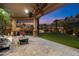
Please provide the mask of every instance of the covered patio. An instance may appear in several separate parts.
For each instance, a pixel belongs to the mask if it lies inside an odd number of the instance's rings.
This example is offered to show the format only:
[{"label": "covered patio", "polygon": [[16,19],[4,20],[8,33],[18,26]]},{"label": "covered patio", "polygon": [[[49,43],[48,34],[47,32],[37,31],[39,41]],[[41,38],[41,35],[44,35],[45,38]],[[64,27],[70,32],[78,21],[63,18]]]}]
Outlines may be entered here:
[{"label": "covered patio", "polygon": [[[50,3],[52,4],[44,3],[39,3],[33,4],[35,3],[30,4],[24,3],[25,4],[21,3],[11,3],[13,4],[9,3],[2,3],[4,4],[0,4],[2,6],[0,7],[6,9],[10,12],[11,16],[12,30],[13,34],[14,33],[20,30],[19,27],[16,26],[19,24],[32,25],[33,27],[33,31],[32,29],[33,36],[38,36],[39,34],[39,21],[40,17],[49,13],[52,11],[54,11],[59,8],[67,4],[61,3]],[[25,30],[26,30],[26,29],[25,28]]]},{"label": "covered patio", "polygon": [[[29,55],[34,56],[39,56],[37,55],[42,56],[76,56],[74,55],[78,56],[77,55],[79,56],[79,51],[78,49],[63,45],[64,44],[60,44],[52,41],[46,40],[43,38],[38,37],[39,33],[39,21],[40,17],[41,17],[53,11],[54,11],[59,8],[67,4],[61,3],[51,3],[53,4],[43,3],[44,4],[40,3],[34,4],[35,3],[30,4],[24,3],[25,4],[21,3],[23,4],[19,3],[11,3],[13,4],[9,3],[2,3],[4,4],[0,4],[0,7],[4,9],[6,9],[10,12],[11,16],[10,17],[12,26],[11,28],[13,33],[15,33],[19,31],[21,30],[19,29],[28,30],[32,30],[27,28],[29,27],[25,28],[22,28],[18,26],[25,25],[23,26],[32,25],[33,27],[32,31],[33,35],[34,36],[26,36],[26,38],[29,38],[29,44],[21,45],[18,44],[18,36],[12,36],[12,41],[13,39],[12,43],[11,48],[9,51],[0,53],[0,55],[11,56],[29,56],[27,55],[31,56]],[[54,39],[53,37],[52,39]]]}]

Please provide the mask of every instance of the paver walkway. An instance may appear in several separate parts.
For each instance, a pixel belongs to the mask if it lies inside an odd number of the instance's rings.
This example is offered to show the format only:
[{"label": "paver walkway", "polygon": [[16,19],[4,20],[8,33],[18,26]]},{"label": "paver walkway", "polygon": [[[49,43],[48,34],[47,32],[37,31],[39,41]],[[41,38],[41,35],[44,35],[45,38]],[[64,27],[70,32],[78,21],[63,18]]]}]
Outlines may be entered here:
[{"label": "paver walkway", "polygon": [[[20,46],[16,44],[16,47],[14,48],[10,51],[5,54],[7,57],[7,55],[10,56],[79,56],[79,49],[77,49],[70,47],[57,43],[43,39],[38,37],[28,36],[27,36],[29,39],[29,44],[25,45],[20,45]],[[16,41],[18,41],[17,37],[13,39]],[[53,38],[52,37],[52,39],[53,39]]]}]

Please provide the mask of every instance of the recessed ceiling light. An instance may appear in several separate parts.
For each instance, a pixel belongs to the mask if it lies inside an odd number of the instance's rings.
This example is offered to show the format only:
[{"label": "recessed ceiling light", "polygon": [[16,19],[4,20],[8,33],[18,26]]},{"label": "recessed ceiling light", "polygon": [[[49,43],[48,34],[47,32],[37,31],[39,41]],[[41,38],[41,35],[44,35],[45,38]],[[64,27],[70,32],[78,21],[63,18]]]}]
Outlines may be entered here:
[{"label": "recessed ceiling light", "polygon": [[30,10],[26,9],[23,11],[27,14],[30,12],[28,11]]}]

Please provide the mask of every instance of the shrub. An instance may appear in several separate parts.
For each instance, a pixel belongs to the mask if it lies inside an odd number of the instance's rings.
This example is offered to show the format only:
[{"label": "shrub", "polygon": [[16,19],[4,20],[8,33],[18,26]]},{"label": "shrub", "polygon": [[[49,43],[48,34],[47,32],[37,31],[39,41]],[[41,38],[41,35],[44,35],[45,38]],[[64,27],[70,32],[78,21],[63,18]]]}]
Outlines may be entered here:
[{"label": "shrub", "polygon": [[76,37],[77,36],[79,36],[79,29],[75,30]]},{"label": "shrub", "polygon": [[66,33],[69,34],[73,34],[73,30],[71,29],[66,29]]}]

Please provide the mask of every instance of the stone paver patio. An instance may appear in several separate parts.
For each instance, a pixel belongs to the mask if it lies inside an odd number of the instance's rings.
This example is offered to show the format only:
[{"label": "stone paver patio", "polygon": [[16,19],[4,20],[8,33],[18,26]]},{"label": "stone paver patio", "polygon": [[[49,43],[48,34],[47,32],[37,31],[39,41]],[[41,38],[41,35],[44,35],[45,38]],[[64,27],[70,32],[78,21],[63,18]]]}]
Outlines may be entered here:
[{"label": "stone paver patio", "polygon": [[[28,36],[27,36],[29,39],[29,44],[23,45],[17,45],[17,43],[15,43],[15,47],[12,47],[10,51],[7,52],[3,55],[10,56],[79,56],[79,49],[77,49],[70,47],[57,43],[43,39],[38,37]],[[18,40],[17,38],[19,37],[14,38],[15,41],[19,41]]]}]

